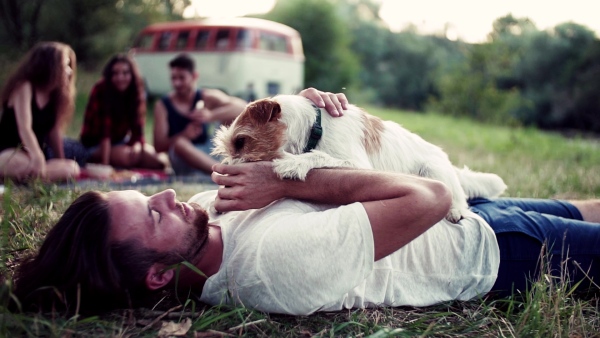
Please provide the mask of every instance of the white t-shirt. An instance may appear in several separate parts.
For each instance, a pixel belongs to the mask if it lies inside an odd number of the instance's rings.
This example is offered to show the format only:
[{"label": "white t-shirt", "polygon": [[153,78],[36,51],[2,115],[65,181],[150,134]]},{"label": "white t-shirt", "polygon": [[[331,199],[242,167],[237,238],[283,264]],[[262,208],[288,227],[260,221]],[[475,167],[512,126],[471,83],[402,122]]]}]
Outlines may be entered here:
[{"label": "white t-shirt", "polygon": [[[280,200],[263,209],[221,214],[210,213],[210,222],[221,227],[224,248],[222,264],[218,272],[207,280],[200,299],[212,305],[223,304],[241,305],[266,312],[305,315],[318,311],[335,311],[347,308],[359,308],[379,306],[426,306],[449,300],[467,300],[489,291],[496,280],[499,264],[499,250],[493,231],[486,222],[475,214],[470,214],[456,225],[443,220],[414,240],[389,256],[374,262],[374,246],[372,230],[364,207],[359,203],[338,207],[312,204],[293,200]],[[190,200],[208,209],[216,194],[215,190],[195,195]]]}]

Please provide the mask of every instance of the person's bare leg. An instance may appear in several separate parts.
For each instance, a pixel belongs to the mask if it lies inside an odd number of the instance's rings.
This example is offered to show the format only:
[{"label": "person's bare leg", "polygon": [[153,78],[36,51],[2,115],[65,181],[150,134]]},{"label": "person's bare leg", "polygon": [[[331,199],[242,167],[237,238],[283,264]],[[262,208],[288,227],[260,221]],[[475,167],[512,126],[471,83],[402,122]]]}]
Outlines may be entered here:
[{"label": "person's bare leg", "polygon": [[149,144],[145,144],[142,150],[142,154],[139,166],[143,168],[156,169],[165,169],[167,165],[168,159],[159,156],[156,152],[153,146]]},{"label": "person's bare leg", "polygon": [[[29,155],[25,151],[14,149],[7,150],[0,153],[0,176],[13,178],[20,181],[26,179],[31,170],[30,166],[31,162]],[[47,161],[46,162],[46,174],[45,181],[62,181],[76,177],[80,174],[80,170],[79,166],[75,161],[66,159],[52,159]]]},{"label": "person's bare leg", "polygon": [[173,145],[176,156],[177,155],[183,160],[187,162],[190,166],[200,170],[208,174],[212,173],[212,165],[219,163],[207,154],[197,149],[189,140],[182,138],[178,138]]},{"label": "person's bare leg", "polygon": [[28,154],[22,150],[14,148],[9,148],[11,149],[6,149],[0,153],[0,177],[12,178],[19,181],[25,179],[30,171],[30,158]]},{"label": "person's bare leg", "polygon": [[51,159],[46,162],[47,163],[46,170],[46,180],[51,181],[62,181],[73,178],[77,177],[80,173],[80,168],[78,164],[74,160],[66,159]]},{"label": "person's bare leg", "polygon": [[135,144],[134,146],[124,145],[111,146],[110,159],[110,164],[115,167],[126,168],[130,168],[138,166],[141,159],[141,148],[139,144]]},{"label": "person's bare leg", "polygon": [[582,215],[584,221],[596,223],[600,223],[600,199],[594,199],[590,200],[576,200],[568,201],[572,204],[579,210]]},{"label": "person's bare leg", "polygon": [[122,145],[112,147],[111,152],[111,157],[110,161],[113,166],[127,168],[137,168],[160,169],[164,169],[166,166],[166,162],[157,155],[152,145],[146,144],[144,145],[143,150],[140,143],[136,143],[134,146]]}]

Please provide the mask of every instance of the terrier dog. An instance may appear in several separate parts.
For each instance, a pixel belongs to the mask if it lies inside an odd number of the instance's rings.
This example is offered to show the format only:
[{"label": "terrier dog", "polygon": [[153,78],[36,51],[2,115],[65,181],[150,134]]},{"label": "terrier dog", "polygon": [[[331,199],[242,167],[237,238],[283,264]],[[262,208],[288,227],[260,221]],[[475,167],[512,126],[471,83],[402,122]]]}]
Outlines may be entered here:
[{"label": "terrier dog", "polygon": [[264,160],[274,162],[274,171],[282,178],[304,180],[310,169],[328,167],[350,167],[400,172],[434,179],[444,182],[452,192],[453,196],[451,209],[446,217],[450,222],[457,222],[468,208],[467,198],[481,197],[486,198],[496,197],[505,191],[506,185],[498,175],[471,171],[466,168],[455,168],[444,151],[394,122],[382,120],[351,104],[343,116],[334,118],[304,97],[292,95],[280,95],[273,98],[251,102],[229,127],[223,126],[217,131],[212,154],[224,156],[223,163],[231,164]]}]

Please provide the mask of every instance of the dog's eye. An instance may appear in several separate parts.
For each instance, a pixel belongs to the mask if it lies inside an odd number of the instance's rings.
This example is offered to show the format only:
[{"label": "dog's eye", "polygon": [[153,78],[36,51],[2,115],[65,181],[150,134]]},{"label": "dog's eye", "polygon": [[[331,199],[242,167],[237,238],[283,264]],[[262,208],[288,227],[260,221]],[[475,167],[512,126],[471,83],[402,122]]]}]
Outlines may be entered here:
[{"label": "dog's eye", "polygon": [[235,142],[234,146],[235,145],[236,150],[241,150],[243,147],[245,142],[245,138],[243,137],[238,137],[240,138],[236,138]]}]

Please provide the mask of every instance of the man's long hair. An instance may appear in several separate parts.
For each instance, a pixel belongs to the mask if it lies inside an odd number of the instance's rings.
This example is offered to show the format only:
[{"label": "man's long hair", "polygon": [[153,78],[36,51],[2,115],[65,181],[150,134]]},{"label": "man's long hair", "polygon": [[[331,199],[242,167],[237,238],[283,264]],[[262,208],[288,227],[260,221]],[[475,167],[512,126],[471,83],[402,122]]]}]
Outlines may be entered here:
[{"label": "man's long hair", "polygon": [[109,239],[110,219],[108,204],[105,194],[92,191],[83,194],[72,203],[57,223],[49,232],[37,255],[26,259],[18,268],[15,274],[15,294],[19,302],[12,306],[26,310],[48,311],[53,310],[64,311],[72,313],[96,313],[118,308],[133,306],[148,293],[144,283],[146,272],[160,255],[151,250],[144,250],[134,241],[112,243]]},{"label": "man's long hair", "polygon": [[[6,104],[14,90],[25,82],[30,82],[34,90],[49,87],[53,88],[51,95],[49,104],[53,104],[57,113],[57,122],[62,129],[69,123],[74,111],[75,84],[76,68],[76,57],[74,52],[70,46],[59,42],[40,42],[33,47],[24,57],[17,68],[8,78],[0,94],[0,100],[2,105]],[[68,81],[65,83],[65,75],[64,58],[66,55],[69,59],[70,66],[73,71]]]}]

